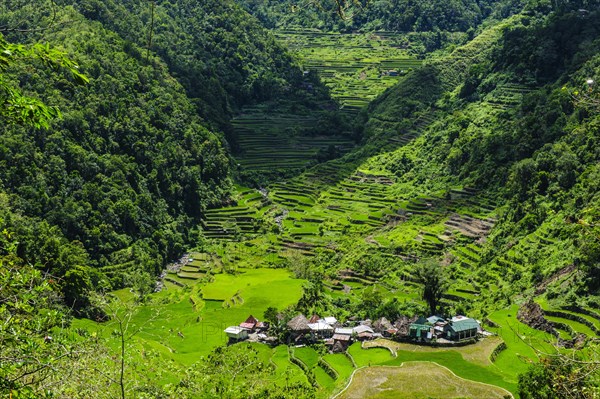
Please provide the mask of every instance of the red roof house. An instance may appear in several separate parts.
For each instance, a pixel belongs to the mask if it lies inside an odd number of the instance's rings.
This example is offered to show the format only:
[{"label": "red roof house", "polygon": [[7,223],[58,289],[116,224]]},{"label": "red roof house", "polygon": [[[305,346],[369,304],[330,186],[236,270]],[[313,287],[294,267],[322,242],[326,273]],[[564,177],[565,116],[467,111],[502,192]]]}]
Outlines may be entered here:
[{"label": "red roof house", "polygon": [[247,320],[239,325],[241,328],[252,331],[252,329],[253,331],[258,323],[258,320],[251,315],[250,315]]}]

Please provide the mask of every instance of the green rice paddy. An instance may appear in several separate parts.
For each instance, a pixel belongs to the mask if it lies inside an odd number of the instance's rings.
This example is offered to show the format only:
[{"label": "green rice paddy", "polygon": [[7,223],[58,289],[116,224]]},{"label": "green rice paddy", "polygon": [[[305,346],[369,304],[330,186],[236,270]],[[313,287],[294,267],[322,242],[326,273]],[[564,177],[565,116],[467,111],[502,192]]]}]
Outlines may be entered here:
[{"label": "green rice paddy", "polygon": [[[396,34],[336,34],[305,30],[287,30],[275,32],[277,38],[287,46],[297,57],[304,72],[314,71],[326,85],[334,102],[317,102],[317,109],[286,105],[282,102],[275,104],[261,104],[245,107],[232,121],[235,139],[238,147],[236,158],[240,172],[259,171],[267,175],[275,171],[302,170],[316,164],[318,151],[333,150],[340,156],[354,147],[354,143],[349,136],[326,134],[315,135],[324,114],[336,108],[352,118],[367,104],[397,82],[412,69],[419,66],[421,62],[399,48],[398,41],[404,35]],[[307,81],[305,89],[309,97],[316,88]]]},{"label": "green rice paddy", "polygon": [[366,105],[386,89],[397,83],[402,76],[412,69],[420,65],[421,61],[414,58],[398,46],[398,39],[403,38],[402,34],[365,33],[353,34],[328,33],[311,30],[284,30],[276,32],[276,36],[292,51],[297,53],[304,68],[309,71],[316,71],[323,81],[330,87],[332,97],[339,102],[341,109],[350,113],[355,112]]},{"label": "green rice paddy", "polygon": [[[280,269],[253,269],[234,276],[228,275],[217,275],[214,282],[201,287],[204,298],[200,311],[195,311],[190,300],[190,290],[176,289],[163,292],[148,305],[137,307],[131,323],[142,327],[140,332],[135,338],[142,346],[155,348],[166,358],[175,360],[183,365],[189,365],[200,360],[217,346],[225,344],[228,340],[222,330],[232,325],[238,325],[251,315],[261,319],[268,306],[283,307],[296,303],[301,295],[302,280],[292,278],[287,271]],[[92,328],[103,336],[109,336],[112,330],[109,325],[98,324],[83,319],[74,321],[73,328],[85,327]],[[234,303],[230,300],[237,294],[242,300]],[[121,293],[120,298],[127,299]]]}]

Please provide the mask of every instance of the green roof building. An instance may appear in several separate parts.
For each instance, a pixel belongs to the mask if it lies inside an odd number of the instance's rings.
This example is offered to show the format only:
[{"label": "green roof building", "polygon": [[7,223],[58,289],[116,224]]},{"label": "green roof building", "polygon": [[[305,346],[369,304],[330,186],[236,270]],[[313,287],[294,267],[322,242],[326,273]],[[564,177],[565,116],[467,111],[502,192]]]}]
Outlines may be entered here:
[{"label": "green roof building", "polygon": [[479,328],[479,324],[475,319],[465,318],[460,320],[452,322],[448,327],[447,334],[447,338],[451,340],[462,340],[471,338],[476,336]]},{"label": "green roof building", "polygon": [[410,324],[409,329],[409,336],[413,338],[432,339],[432,325],[427,323],[427,319],[421,317],[414,322]]}]

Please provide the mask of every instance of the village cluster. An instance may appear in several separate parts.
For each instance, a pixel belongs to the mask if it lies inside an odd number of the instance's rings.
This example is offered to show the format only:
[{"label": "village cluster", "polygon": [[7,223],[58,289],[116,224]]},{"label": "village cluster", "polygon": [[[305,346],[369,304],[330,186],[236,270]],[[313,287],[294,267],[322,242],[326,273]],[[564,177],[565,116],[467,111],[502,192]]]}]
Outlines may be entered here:
[{"label": "village cluster", "polygon": [[[428,344],[433,343],[444,345],[464,344],[468,340],[475,341],[478,337],[490,335],[477,320],[459,315],[447,319],[437,316],[409,318],[405,316],[401,317],[393,323],[383,317],[375,321],[368,320],[356,321],[351,320],[342,324],[334,317],[320,317],[314,314],[310,319],[300,313],[285,324],[285,334],[287,342],[299,345],[323,342],[333,352],[344,352],[350,344],[356,341],[365,341],[380,338],[387,338],[401,341]],[[252,342],[277,343],[280,339],[269,335],[269,324],[258,320],[250,315],[247,320],[236,326],[231,326],[224,330],[231,343],[247,340]]]}]

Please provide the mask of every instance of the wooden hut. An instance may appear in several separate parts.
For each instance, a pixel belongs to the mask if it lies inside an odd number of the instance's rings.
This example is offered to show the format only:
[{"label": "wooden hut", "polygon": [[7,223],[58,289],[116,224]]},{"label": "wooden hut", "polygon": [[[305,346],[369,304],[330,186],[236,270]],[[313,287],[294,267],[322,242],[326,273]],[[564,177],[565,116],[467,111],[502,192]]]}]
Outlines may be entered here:
[{"label": "wooden hut", "polygon": [[381,318],[375,321],[372,326],[374,331],[379,333],[383,333],[393,328],[392,324],[384,317],[381,317]]},{"label": "wooden hut", "polygon": [[402,336],[408,336],[411,323],[415,322],[417,319],[416,317],[410,318],[406,316],[400,316],[400,318],[395,322],[394,327],[397,331],[397,335]]},{"label": "wooden hut", "polygon": [[333,337],[333,345],[332,352],[337,353],[344,352],[350,345],[353,333],[353,328],[336,328]]},{"label": "wooden hut", "polygon": [[305,335],[311,331],[310,327],[308,326],[309,322],[307,318],[303,314],[299,314],[288,322],[287,326],[290,332],[290,340],[297,340]]}]

